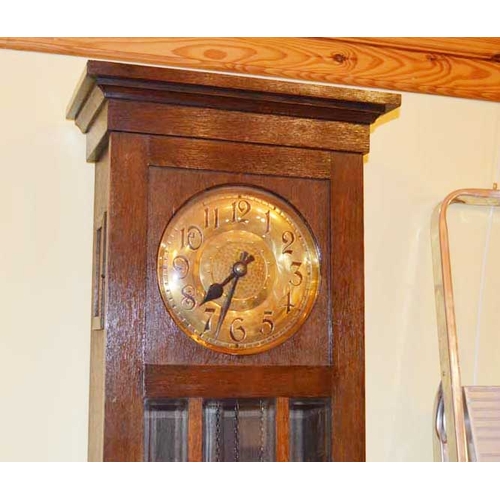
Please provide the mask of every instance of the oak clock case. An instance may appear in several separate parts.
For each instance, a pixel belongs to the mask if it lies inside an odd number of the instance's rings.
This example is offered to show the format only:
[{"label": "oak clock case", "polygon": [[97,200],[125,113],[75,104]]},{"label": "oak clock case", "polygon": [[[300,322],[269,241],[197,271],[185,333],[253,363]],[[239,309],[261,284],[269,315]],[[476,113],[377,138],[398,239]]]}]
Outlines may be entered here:
[{"label": "oak clock case", "polygon": [[89,62],[68,109],[68,115],[87,137],[87,160],[95,164],[94,247],[89,418],[89,460],[94,461],[357,461],[365,460],[363,205],[363,155],[369,152],[370,125],[381,115],[400,106],[400,96],[320,85],[94,61]]},{"label": "oak clock case", "polygon": [[264,189],[246,185],[226,185],[206,190],[196,195],[177,211],[167,225],[159,246],[157,267],[159,288],[166,308],[180,329],[192,339],[204,347],[227,354],[238,355],[255,354],[272,348],[284,342],[297,331],[309,315],[318,294],[320,277],[318,247],[309,227],[297,210],[282,198]]}]

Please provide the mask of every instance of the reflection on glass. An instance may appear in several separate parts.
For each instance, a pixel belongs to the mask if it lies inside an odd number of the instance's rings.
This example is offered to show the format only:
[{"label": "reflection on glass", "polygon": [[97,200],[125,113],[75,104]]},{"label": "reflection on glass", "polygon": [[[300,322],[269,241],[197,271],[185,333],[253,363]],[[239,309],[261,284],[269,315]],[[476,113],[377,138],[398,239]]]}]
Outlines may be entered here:
[{"label": "reflection on glass", "polygon": [[152,400],[146,401],[145,410],[145,460],[151,462],[178,462],[187,461],[188,406],[187,400],[177,399],[167,399],[165,400]]},{"label": "reflection on glass", "polygon": [[275,460],[275,409],[273,400],[265,399],[226,399],[224,400],[206,400],[204,404],[203,452],[205,461],[238,462],[266,462]]},{"label": "reflection on glass", "polygon": [[331,460],[331,404],[330,399],[290,399],[290,461],[299,462],[322,462]]}]

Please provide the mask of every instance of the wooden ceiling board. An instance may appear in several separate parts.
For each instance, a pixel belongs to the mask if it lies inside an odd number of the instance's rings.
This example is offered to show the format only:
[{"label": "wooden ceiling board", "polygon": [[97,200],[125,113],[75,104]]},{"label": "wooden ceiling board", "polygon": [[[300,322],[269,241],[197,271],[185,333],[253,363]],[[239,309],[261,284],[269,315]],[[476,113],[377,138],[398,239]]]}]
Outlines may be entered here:
[{"label": "wooden ceiling board", "polygon": [[331,38],[270,37],[254,38],[115,38],[98,37],[94,38],[0,38],[0,48],[45,52],[79,56],[90,58],[131,62],[189,69],[233,73],[244,75],[310,81],[326,84],[336,84],[423,93],[500,102],[500,38]]}]

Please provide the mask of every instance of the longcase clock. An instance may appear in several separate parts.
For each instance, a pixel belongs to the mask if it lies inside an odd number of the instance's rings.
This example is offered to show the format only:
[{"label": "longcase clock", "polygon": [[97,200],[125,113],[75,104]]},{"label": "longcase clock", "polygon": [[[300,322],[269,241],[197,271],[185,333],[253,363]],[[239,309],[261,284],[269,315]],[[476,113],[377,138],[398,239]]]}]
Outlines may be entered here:
[{"label": "longcase clock", "polygon": [[94,245],[89,436],[89,460],[117,461],[356,461],[365,459],[363,217],[363,155],[369,151],[369,124],[401,103],[398,95],[319,85],[90,61],[67,112],[87,137],[87,160],[95,163]]}]

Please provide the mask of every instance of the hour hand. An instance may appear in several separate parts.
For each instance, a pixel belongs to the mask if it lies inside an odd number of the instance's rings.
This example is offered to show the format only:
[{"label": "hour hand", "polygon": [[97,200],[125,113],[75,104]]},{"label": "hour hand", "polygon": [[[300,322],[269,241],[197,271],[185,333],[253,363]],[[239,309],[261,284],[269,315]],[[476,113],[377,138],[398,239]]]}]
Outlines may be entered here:
[{"label": "hour hand", "polygon": [[244,276],[247,272],[247,265],[255,260],[253,256],[248,254],[247,252],[242,252],[241,256],[239,261],[234,264],[233,269],[230,275],[221,283],[215,283],[211,284],[203,300],[200,304],[200,306],[210,301],[215,300],[219,298],[223,295],[224,287],[231,281],[235,278]]},{"label": "hour hand", "polygon": [[[224,287],[222,283],[221,284],[217,283],[212,283],[214,284],[211,284],[203,300],[200,304],[201,305],[202,305],[207,302],[218,299],[219,298],[223,295],[223,289]],[[235,276],[231,275],[231,279]]]}]

